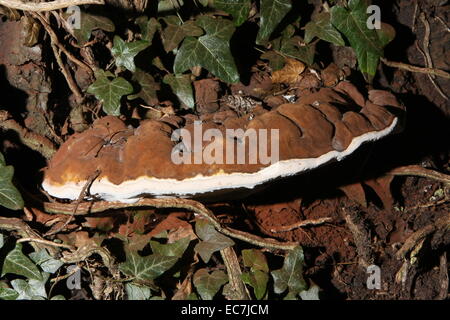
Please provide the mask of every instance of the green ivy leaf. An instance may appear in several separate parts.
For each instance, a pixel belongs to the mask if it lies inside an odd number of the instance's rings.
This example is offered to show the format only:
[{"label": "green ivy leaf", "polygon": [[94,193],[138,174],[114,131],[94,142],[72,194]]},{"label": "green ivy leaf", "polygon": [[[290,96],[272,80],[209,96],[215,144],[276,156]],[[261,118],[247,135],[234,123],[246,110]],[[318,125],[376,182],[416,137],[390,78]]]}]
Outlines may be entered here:
[{"label": "green ivy leaf", "polygon": [[151,75],[139,69],[137,69],[133,76],[133,80],[137,82],[140,85],[141,89],[137,94],[130,95],[127,97],[130,101],[138,98],[140,98],[150,105],[154,105],[158,103],[157,91],[160,89],[160,85],[154,79]]},{"label": "green ivy leaf", "polygon": [[14,173],[14,168],[11,166],[7,166],[4,157],[0,152],[0,205],[12,210],[18,210],[23,208],[24,204],[22,197],[20,193],[17,189],[12,182],[12,180]]},{"label": "green ivy leaf", "polygon": [[7,254],[4,261],[2,269],[2,276],[9,273],[23,276],[27,278],[41,281],[43,278],[41,273],[34,263],[26,256],[22,252],[22,245],[19,243],[17,243],[14,249]]},{"label": "green ivy leaf", "polygon": [[309,289],[301,291],[300,294],[299,294],[303,301],[304,300],[320,300],[319,297],[319,292],[320,288],[316,285],[314,284],[312,285],[311,285]]},{"label": "green ivy leaf", "polygon": [[282,69],[285,63],[285,59],[281,54],[276,52],[272,50],[271,50],[264,53],[259,57],[264,60],[268,60],[269,65],[272,70],[272,71],[276,71]]},{"label": "green ivy leaf", "polygon": [[[80,21],[80,29],[74,29],[73,34],[79,44],[83,45],[88,42],[91,36],[92,31],[97,29],[101,29],[108,32],[115,32],[115,26],[111,20],[105,17],[91,14],[85,12],[81,12]],[[66,17],[70,16],[70,14],[65,14]]]},{"label": "green ivy leaf", "polygon": [[267,290],[267,284],[269,279],[269,275],[265,271],[255,270],[251,272],[243,273],[241,276],[243,282],[251,286],[254,290],[255,297],[259,300],[263,299]]},{"label": "green ivy leaf", "polygon": [[312,21],[308,22],[305,27],[305,43],[309,43],[314,37],[318,37],[320,39],[333,43],[337,45],[344,46],[345,42],[342,37],[338,30],[335,29],[331,23],[330,18],[330,13],[326,12],[318,14],[316,18]]},{"label": "green ivy leaf", "polygon": [[200,66],[206,69],[225,82],[234,83],[239,81],[239,76],[229,45],[229,41],[234,31],[234,27],[231,22],[220,18],[215,18],[208,16],[201,16],[196,20],[197,25],[204,29],[206,34],[198,38],[192,36],[185,38],[175,58],[174,65],[174,73],[180,74],[195,66]]},{"label": "green ivy leaf", "polygon": [[42,270],[48,273],[52,274],[56,272],[63,264],[64,263],[59,260],[55,259],[51,256],[49,254],[46,249],[41,249],[40,251],[31,253],[29,256],[36,264],[40,266]]},{"label": "green ivy leaf", "polygon": [[260,0],[260,13],[261,17],[260,22],[260,28],[257,36],[256,43],[261,45],[265,43],[269,38],[277,26],[282,20],[290,10],[292,6],[290,0]]},{"label": "green ivy leaf", "polygon": [[189,245],[190,241],[190,237],[186,237],[179,240],[173,243],[162,244],[156,241],[151,240],[150,243],[153,253],[165,256],[176,257],[180,258],[183,254]]},{"label": "green ivy leaf", "polygon": [[19,292],[18,294],[15,290],[8,288],[1,288],[0,286],[0,300],[16,300],[19,296]]},{"label": "green ivy leaf", "polygon": [[148,300],[151,296],[151,290],[147,286],[139,285],[131,283],[126,283],[125,286],[126,291],[128,300]]},{"label": "green ivy leaf", "polygon": [[264,272],[268,272],[269,270],[266,257],[265,256],[260,250],[252,249],[244,249],[243,251],[242,249],[242,254],[244,265],[245,266],[250,268],[253,270],[259,270]]},{"label": "green ivy leaf", "polygon": [[200,36],[203,34],[203,30],[200,27],[196,26],[194,21],[186,21],[182,25],[178,19],[165,19],[165,21],[176,22],[174,23],[168,23],[167,27],[162,31],[161,35],[164,48],[167,53],[177,48],[184,38],[188,36]]},{"label": "green ivy leaf", "polygon": [[[119,77],[115,78],[111,72],[105,72],[102,70],[96,73],[96,80],[88,89],[88,93],[94,94],[98,100],[103,101],[103,110],[109,115],[113,115],[117,116],[120,115],[120,101],[122,96],[129,94],[133,92],[133,88],[131,84],[123,78]],[[108,78],[113,78],[112,81]]]},{"label": "green ivy leaf", "polygon": [[182,0],[160,0],[158,3],[158,11],[159,13],[169,11],[180,9],[184,4],[184,1]]},{"label": "green ivy leaf", "polygon": [[300,60],[308,65],[312,65],[314,61],[315,49],[315,45],[300,45],[303,41],[301,37],[297,36],[292,37],[287,40],[282,41],[282,45],[280,49],[281,53],[289,57]]},{"label": "green ivy leaf", "polygon": [[157,254],[153,254],[148,256],[142,257],[136,252],[131,252],[127,254],[127,258],[125,262],[119,265],[119,269],[126,275],[134,277],[136,280],[149,281],[154,279],[158,277],[168,270],[176,263],[179,258],[175,257],[165,256]]},{"label": "green ivy leaf", "polygon": [[118,67],[122,66],[131,71],[131,72],[135,72],[136,68],[134,63],[134,59],[137,54],[145,49],[150,45],[150,41],[140,40],[127,43],[117,35],[114,38],[114,45],[111,51],[115,59],[116,66]]},{"label": "green ivy leaf", "polygon": [[234,241],[220,233],[215,230],[214,226],[204,219],[200,219],[196,221],[195,229],[197,235],[202,241],[197,244],[194,249],[201,257],[206,264],[210,259],[212,254],[217,251],[221,250],[234,245]]},{"label": "green ivy leaf", "polygon": [[380,40],[376,30],[367,28],[367,24],[368,14],[366,13],[367,3],[365,0],[350,0],[348,4],[348,9],[340,6],[334,6],[331,10],[331,22],[339,31],[343,33],[348,40],[351,46],[355,50],[360,70],[364,73],[374,76],[378,65],[379,59],[383,54],[383,47],[386,43],[386,39]]},{"label": "green ivy leaf", "polygon": [[274,280],[274,291],[278,294],[283,293],[287,288],[290,291],[288,292],[297,294],[308,286],[303,278],[303,270],[304,258],[303,251],[301,247],[297,247],[290,251],[284,261],[283,267],[281,269],[273,271],[271,273]]},{"label": "green ivy leaf", "polygon": [[231,15],[236,26],[239,26],[247,20],[251,7],[251,0],[214,0],[214,6],[218,9],[226,12]]},{"label": "green ivy leaf", "polygon": [[168,74],[163,78],[163,82],[169,85],[174,93],[183,104],[192,109],[195,107],[195,102],[194,97],[191,80],[189,75],[176,75]]},{"label": "green ivy leaf", "polygon": [[141,31],[141,39],[147,41],[151,43],[157,30],[158,30],[162,27],[161,26],[157,19],[152,17],[149,20],[147,16],[139,16],[135,21],[135,22],[139,27]]},{"label": "green ivy leaf", "polygon": [[67,299],[62,295],[55,295],[57,296],[53,296],[50,300],[55,300],[64,301]]},{"label": "green ivy leaf", "polygon": [[193,277],[193,282],[199,294],[203,300],[212,300],[213,298],[224,284],[228,282],[228,276],[222,271],[217,270],[212,272],[213,273],[208,273],[207,269],[200,269],[196,271]]},{"label": "green ivy leaf", "polygon": [[27,281],[22,279],[16,279],[11,281],[11,284],[15,291],[19,294],[16,300],[41,300],[46,298],[47,296],[45,285],[49,276],[46,272],[41,280],[31,279]]}]

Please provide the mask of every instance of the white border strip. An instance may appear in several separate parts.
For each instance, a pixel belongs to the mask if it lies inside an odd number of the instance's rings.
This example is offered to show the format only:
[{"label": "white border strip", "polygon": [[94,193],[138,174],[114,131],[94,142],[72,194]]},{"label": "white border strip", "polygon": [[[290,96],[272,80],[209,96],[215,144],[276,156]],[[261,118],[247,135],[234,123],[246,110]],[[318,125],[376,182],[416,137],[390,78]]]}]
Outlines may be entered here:
[{"label": "white border strip", "polygon": [[[91,194],[108,201],[133,202],[139,200],[139,196],[146,194],[157,196],[175,196],[186,197],[226,189],[246,188],[251,189],[258,185],[280,177],[286,177],[318,167],[334,159],[341,160],[353,152],[364,142],[374,141],[390,134],[397,125],[399,119],[395,118],[390,126],[380,131],[373,131],[354,138],[345,151],[331,151],[317,158],[293,159],[280,161],[253,173],[240,173],[220,174],[212,176],[204,176],[200,175],[183,180],[169,179],[163,179],[144,176],[134,180],[125,181],[118,185],[111,182],[106,178],[94,181],[89,189]],[[87,182],[83,181],[77,183],[71,182],[59,186],[45,180],[42,185],[45,191],[54,197],[74,200],[78,198],[81,191]]]}]

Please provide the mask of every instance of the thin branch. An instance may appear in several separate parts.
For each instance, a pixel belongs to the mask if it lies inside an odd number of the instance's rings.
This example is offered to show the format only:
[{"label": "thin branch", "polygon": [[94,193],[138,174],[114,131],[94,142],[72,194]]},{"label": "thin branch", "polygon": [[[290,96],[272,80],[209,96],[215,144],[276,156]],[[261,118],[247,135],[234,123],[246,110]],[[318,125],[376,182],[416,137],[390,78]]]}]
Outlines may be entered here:
[{"label": "thin branch", "polygon": [[7,130],[11,130],[15,132],[18,136],[21,142],[25,145],[31,149],[36,151],[43,155],[46,159],[50,159],[56,151],[56,148],[52,142],[47,138],[29,130],[21,126],[21,125],[11,118],[11,115],[6,111],[0,109],[0,129]]},{"label": "thin branch", "polygon": [[22,238],[18,240],[17,239],[17,243],[26,242],[35,242],[52,246],[69,249],[74,249],[74,247],[73,246],[60,243],[56,243],[52,241],[38,238],[28,237],[26,238]]},{"label": "thin branch", "polygon": [[433,68],[420,67],[412,65],[399,62],[390,61],[384,58],[381,58],[381,61],[386,65],[390,67],[392,67],[406,70],[411,72],[429,74],[435,75],[441,77],[448,79],[450,79],[450,74],[447,72],[439,69]]},{"label": "thin branch", "polygon": [[296,242],[282,242],[269,238],[264,238],[251,234],[245,232],[222,226],[213,213],[202,204],[193,200],[173,198],[155,199],[144,198],[134,203],[111,202],[107,201],[90,202],[80,203],[74,212],[74,208],[75,204],[51,203],[47,202],[43,203],[44,210],[49,213],[53,213],[81,215],[85,215],[91,213],[96,213],[114,209],[121,209],[133,207],[177,208],[189,210],[200,215],[209,220],[218,231],[229,236],[261,247],[273,249],[291,250],[299,244]]},{"label": "thin branch", "polygon": [[388,172],[388,174],[398,176],[417,176],[431,179],[445,183],[450,185],[450,176],[433,170],[424,168],[418,165],[408,165],[410,166],[405,166],[394,169]]},{"label": "thin branch", "polygon": [[40,12],[61,9],[77,5],[94,4],[102,5],[105,4],[104,0],[56,0],[48,2],[43,2],[37,3],[29,1],[25,2],[20,0],[0,0],[0,5],[10,8],[27,11]]}]

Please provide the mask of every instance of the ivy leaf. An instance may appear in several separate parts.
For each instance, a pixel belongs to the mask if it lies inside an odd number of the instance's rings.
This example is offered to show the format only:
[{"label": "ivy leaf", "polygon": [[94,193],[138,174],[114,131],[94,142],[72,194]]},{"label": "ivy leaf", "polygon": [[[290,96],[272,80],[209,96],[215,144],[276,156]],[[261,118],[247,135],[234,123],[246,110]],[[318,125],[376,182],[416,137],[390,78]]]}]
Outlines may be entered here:
[{"label": "ivy leaf", "polygon": [[259,270],[264,272],[268,272],[269,270],[266,257],[265,256],[261,251],[254,249],[244,249],[243,251],[242,249],[242,254],[244,265],[245,266],[250,268],[253,270]]},{"label": "ivy leaf", "polygon": [[251,7],[251,0],[214,0],[214,6],[218,9],[226,12],[232,16],[236,26],[239,26],[247,20]]},{"label": "ivy leaf", "polygon": [[184,4],[183,0],[160,0],[158,3],[158,13],[163,12],[179,9],[184,5]]},{"label": "ivy leaf", "polygon": [[320,300],[319,297],[319,292],[320,288],[316,285],[314,284],[312,285],[311,285],[309,289],[301,291],[300,294],[299,294],[303,301],[304,300]]},{"label": "ivy leaf", "polygon": [[16,279],[11,281],[11,284],[15,291],[19,294],[16,300],[44,300],[47,296],[45,285],[49,276],[46,272],[41,280],[31,279],[27,281],[22,279]]},{"label": "ivy leaf", "polygon": [[212,300],[219,290],[224,284],[228,282],[228,276],[222,271],[217,270],[212,272],[210,275],[206,269],[200,269],[193,275],[193,281],[195,288],[196,286],[197,291],[203,300]]},{"label": "ivy leaf", "polygon": [[55,295],[57,296],[53,296],[50,300],[57,300],[61,301],[64,300],[64,301],[66,300],[64,296],[62,295]]},{"label": "ivy leaf", "polygon": [[0,234],[0,250],[4,245],[4,238],[3,234]]},{"label": "ivy leaf", "polygon": [[272,71],[276,71],[282,69],[285,63],[285,59],[281,54],[276,52],[272,50],[271,50],[264,53],[260,56],[261,59],[268,60],[269,65],[272,70]]},{"label": "ivy leaf", "polygon": [[153,280],[161,275],[169,269],[175,264],[179,257],[162,256],[164,255],[154,254],[143,257],[136,252],[131,252],[127,254],[126,262],[119,264],[119,270],[123,272],[126,275],[134,277],[136,280],[147,281]]},{"label": "ivy leaf", "polygon": [[335,44],[341,46],[345,46],[345,42],[342,37],[338,30],[335,29],[331,23],[330,18],[330,13],[324,12],[318,15],[314,20],[307,23],[305,27],[305,43],[310,43],[314,37],[318,37],[318,38]]},{"label": "ivy leaf", "polygon": [[366,12],[367,4],[365,0],[350,0],[348,4],[348,9],[340,6],[334,6],[331,10],[331,22],[339,31],[343,33],[348,40],[351,46],[355,50],[360,70],[364,73],[374,76],[377,68],[379,59],[383,54],[382,48],[385,45],[386,39],[380,40],[376,31],[372,29],[367,28],[367,22],[368,16]]},{"label": "ivy leaf", "polygon": [[22,245],[19,243],[17,243],[14,249],[7,254],[4,261],[1,275],[3,276],[9,273],[23,276],[27,278],[41,281],[43,278],[41,273],[34,263],[26,256],[22,252]]},{"label": "ivy leaf", "polygon": [[144,40],[148,41],[151,43],[153,39],[154,35],[158,29],[162,28],[161,27],[160,23],[154,18],[152,16],[149,20],[147,16],[139,16],[135,21],[135,22],[139,27],[141,31],[141,39]]},{"label": "ivy leaf", "polygon": [[[80,12],[80,29],[73,29],[73,34],[79,44],[83,45],[88,42],[91,36],[92,31],[97,29],[101,29],[108,32],[115,32],[115,27],[112,21],[106,17],[100,16],[95,15],[84,12]],[[68,17],[71,15],[66,13],[65,16]]]},{"label": "ivy leaf", "polygon": [[163,78],[163,82],[169,85],[175,94],[181,102],[189,108],[193,109],[195,106],[195,102],[194,97],[191,80],[189,75],[176,75],[168,74]]},{"label": "ivy leaf", "polygon": [[46,249],[41,249],[40,251],[31,253],[29,256],[36,264],[40,266],[42,270],[48,273],[52,274],[56,272],[63,264],[64,263],[59,260],[55,259],[51,256],[49,254]]},{"label": "ivy leaf", "polygon": [[301,45],[303,42],[302,38],[298,36],[293,37],[283,41],[280,50],[281,53],[289,57],[300,60],[308,65],[312,65],[314,61],[315,49],[315,45]]},{"label": "ivy leaf", "polygon": [[239,76],[238,71],[229,47],[229,41],[234,31],[234,27],[231,22],[220,18],[215,18],[208,16],[201,16],[196,20],[197,25],[204,29],[206,34],[198,38],[190,36],[185,38],[175,58],[174,65],[174,73],[180,74],[193,67],[200,66],[206,69],[222,80],[229,83],[234,83],[239,81]]},{"label": "ivy leaf", "polygon": [[136,68],[134,63],[134,59],[137,54],[141,51],[145,49],[150,46],[150,42],[145,40],[140,40],[127,43],[117,35],[114,38],[114,45],[111,51],[115,59],[116,67],[122,66],[131,71],[131,72],[135,72]]},{"label": "ivy leaf", "polygon": [[243,282],[249,285],[254,289],[254,293],[257,299],[260,300],[263,298],[267,290],[267,285],[269,278],[269,276],[267,272],[259,271],[261,270],[255,270],[252,272],[248,272],[241,275]]},{"label": "ivy leaf", "polygon": [[189,245],[190,241],[190,237],[186,237],[179,240],[173,243],[162,244],[156,241],[150,241],[150,245],[152,249],[153,253],[155,253],[161,255],[180,258],[183,254]]},{"label": "ivy leaf", "polygon": [[297,294],[308,286],[303,278],[303,270],[304,258],[303,251],[301,247],[296,247],[288,254],[284,261],[283,267],[281,269],[273,271],[271,273],[274,280],[274,291],[278,294],[282,293],[288,288],[290,293]]},{"label": "ivy leaf", "polygon": [[7,166],[4,157],[0,152],[0,205],[12,210],[18,210],[23,208],[24,204],[22,197],[20,193],[17,189],[12,182],[12,180],[14,173],[14,168],[11,166]]},{"label": "ivy leaf", "polygon": [[0,300],[16,300],[19,296],[19,292],[18,294],[15,290],[8,288],[1,288],[0,286]]},{"label": "ivy leaf", "polygon": [[260,28],[257,36],[256,43],[261,45],[265,43],[269,38],[277,26],[291,9],[291,0],[260,0],[260,13],[261,17],[260,22]]},{"label": "ivy leaf", "polygon": [[201,257],[206,264],[211,257],[214,252],[221,250],[234,245],[234,241],[218,232],[215,230],[214,226],[204,219],[200,219],[196,221],[195,229],[197,235],[202,241],[197,244],[194,249]]},{"label": "ivy leaf", "polygon": [[[115,78],[111,72],[104,72],[102,69],[100,72],[96,72],[96,81],[89,87],[87,92],[95,95],[97,99],[103,102],[103,110],[109,115],[113,115],[117,116],[120,115],[120,100],[122,96],[129,94],[133,92],[133,88],[131,84],[123,78],[119,77]],[[108,78],[113,78],[112,81]]]},{"label": "ivy leaf", "polygon": [[148,287],[131,283],[127,283],[126,282],[125,287],[127,294],[128,300],[146,300],[150,298],[151,296],[151,291]]},{"label": "ivy leaf", "polygon": [[127,97],[130,101],[138,98],[140,98],[150,105],[154,105],[158,103],[157,91],[160,89],[160,85],[154,79],[151,75],[139,69],[137,69],[133,76],[133,80],[140,84],[141,90],[136,94],[130,95]]},{"label": "ivy leaf", "polygon": [[[168,23],[167,27],[162,31],[161,35],[164,48],[167,53],[177,48],[184,38],[188,36],[200,36],[203,34],[203,30],[199,27],[195,25],[194,21],[187,21],[180,25],[180,20],[176,20],[175,19],[176,23]],[[168,18],[164,20],[169,21]]]}]

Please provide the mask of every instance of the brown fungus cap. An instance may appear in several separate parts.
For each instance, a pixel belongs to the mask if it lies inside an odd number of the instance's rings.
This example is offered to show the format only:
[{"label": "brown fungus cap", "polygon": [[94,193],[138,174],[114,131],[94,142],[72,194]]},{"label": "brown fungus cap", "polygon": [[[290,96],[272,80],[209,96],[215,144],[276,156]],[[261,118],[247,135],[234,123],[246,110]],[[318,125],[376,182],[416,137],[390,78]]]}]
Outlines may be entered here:
[{"label": "brown fungus cap", "polygon": [[251,188],[271,180],[311,170],[333,160],[340,160],[353,152],[364,142],[377,140],[393,132],[404,109],[390,92],[378,90],[370,90],[367,99],[350,83],[342,82],[333,88],[323,88],[316,92],[300,97],[296,103],[281,105],[270,111],[258,107],[253,112],[240,117],[229,111],[216,112],[213,116],[203,118],[170,116],[159,120],[144,120],[137,129],[129,128],[117,117],[108,116],[94,122],[92,128],[74,135],[63,144],[50,162],[45,172],[43,187],[50,194],[59,198],[77,199],[84,185],[98,173],[90,188],[90,193],[106,200],[133,201],[142,195],[164,196],[173,195],[189,197],[212,192],[238,188]]}]

